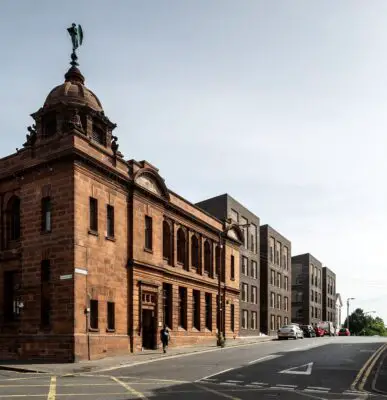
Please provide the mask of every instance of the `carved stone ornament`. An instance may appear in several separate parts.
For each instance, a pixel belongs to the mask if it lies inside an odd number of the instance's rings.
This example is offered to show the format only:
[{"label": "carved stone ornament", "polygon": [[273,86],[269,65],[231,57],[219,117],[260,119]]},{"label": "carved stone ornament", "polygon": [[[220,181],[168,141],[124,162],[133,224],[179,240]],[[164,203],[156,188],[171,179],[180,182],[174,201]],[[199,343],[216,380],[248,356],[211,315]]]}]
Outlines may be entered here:
[{"label": "carved stone ornament", "polygon": [[238,236],[235,231],[234,229],[230,229],[227,234],[227,236],[233,239],[238,241],[239,240]]},{"label": "carved stone ornament", "polygon": [[156,194],[161,196],[163,194],[162,193],[158,185],[149,175],[143,174],[144,175],[140,175],[136,180],[136,183],[140,186],[141,186],[150,191]]},{"label": "carved stone ornament", "polygon": [[69,121],[68,122],[69,127],[72,128],[76,128],[80,130],[83,130],[81,119],[80,117],[77,109],[76,108],[73,112],[71,117]]}]

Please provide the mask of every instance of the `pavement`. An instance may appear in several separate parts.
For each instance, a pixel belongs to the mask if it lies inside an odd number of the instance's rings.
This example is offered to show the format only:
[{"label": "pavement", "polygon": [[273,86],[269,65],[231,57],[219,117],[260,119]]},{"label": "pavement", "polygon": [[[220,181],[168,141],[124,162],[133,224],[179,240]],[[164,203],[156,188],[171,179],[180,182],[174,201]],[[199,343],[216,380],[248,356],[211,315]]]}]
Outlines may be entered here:
[{"label": "pavement", "polygon": [[148,399],[168,400],[219,399],[244,400],[277,398],[282,399],[339,399],[354,400],[387,398],[381,393],[370,393],[373,381],[383,386],[386,382],[383,357],[387,354],[387,343],[385,338],[350,337],[330,337],[283,341],[270,341],[233,346],[222,349],[191,353],[169,354],[165,357],[153,358],[129,364],[122,364],[111,365],[89,372],[60,375],[53,371],[49,373],[19,373],[7,370],[0,371],[0,399],[7,399],[11,400],[20,398],[56,400],[71,399],[116,400]]}]

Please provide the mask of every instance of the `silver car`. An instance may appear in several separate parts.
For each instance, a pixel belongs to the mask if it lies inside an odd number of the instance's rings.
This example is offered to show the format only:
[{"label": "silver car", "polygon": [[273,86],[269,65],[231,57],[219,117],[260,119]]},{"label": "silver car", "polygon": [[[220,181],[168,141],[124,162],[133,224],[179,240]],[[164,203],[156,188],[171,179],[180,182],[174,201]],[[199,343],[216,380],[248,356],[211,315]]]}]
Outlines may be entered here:
[{"label": "silver car", "polygon": [[303,331],[301,330],[299,326],[295,325],[285,325],[278,330],[278,338],[279,340],[292,338],[297,340],[299,338],[303,339],[304,337]]}]

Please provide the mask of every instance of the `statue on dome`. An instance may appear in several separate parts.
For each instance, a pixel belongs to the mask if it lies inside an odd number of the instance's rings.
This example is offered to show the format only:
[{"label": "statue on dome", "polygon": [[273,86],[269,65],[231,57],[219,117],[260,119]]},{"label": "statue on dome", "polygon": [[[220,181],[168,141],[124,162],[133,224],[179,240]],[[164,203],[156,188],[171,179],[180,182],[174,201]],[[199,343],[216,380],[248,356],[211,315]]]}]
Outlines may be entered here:
[{"label": "statue on dome", "polygon": [[76,54],[76,50],[82,45],[83,41],[83,31],[81,25],[77,26],[74,22],[71,27],[67,29],[68,32],[71,38],[73,49],[71,56],[72,60],[70,64],[74,67],[78,65],[77,60],[78,58]]},{"label": "statue on dome", "polygon": [[23,147],[32,146],[35,144],[37,135],[36,126],[34,123],[32,126],[28,126],[27,129],[29,132],[29,134],[26,134],[26,141],[23,145]]}]

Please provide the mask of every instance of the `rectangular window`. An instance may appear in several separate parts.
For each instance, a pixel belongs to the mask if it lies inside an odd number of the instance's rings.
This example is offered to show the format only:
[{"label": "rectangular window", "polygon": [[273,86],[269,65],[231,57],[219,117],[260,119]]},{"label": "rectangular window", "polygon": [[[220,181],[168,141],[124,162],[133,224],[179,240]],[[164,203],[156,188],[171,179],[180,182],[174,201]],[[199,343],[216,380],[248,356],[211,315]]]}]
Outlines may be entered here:
[{"label": "rectangular window", "polygon": [[231,322],[231,331],[235,332],[235,308],[234,304],[231,304],[230,316]]},{"label": "rectangular window", "polygon": [[284,310],[287,311],[288,311],[289,305],[289,301],[288,297],[284,297]]},{"label": "rectangular window", "polygon": [[145,248],[149,250],[152,250],[152,218],[148,216],[145,216]]},{"label": "rectangular window", "polygon": [[280,329],[282,325],[281,324],[281,316],[277,316],[277,329]]},{"label": "rectangular window", "polygon": [[315,291],[311,290],[311,301],[315,300],[314,299],[314,292]]},{"label": "rectangular window", "polygon": [[248,311],[246,310],[242,310],[242,329],[248,329]]},{"label": "rectangular window", "polygon": [[281,309],[281,304],[282,300],[281,295],[277,294],[277,307],[280,311]]},{"label": "rectangular window", "polygon": [[257,253],[257,229],[256,225],[252,224],[250,226],[250,249],[253,253]]},{"label": "rectangular window", "polygon": [[233,281],[235,278],[235,260],[234,255],[231,255],[231,257],[230,264],[231,262],[230,271],[230,277]]},{"label": "rectangular window", "polygon": [[183,287],[179,287],[179,314],[178,325],[183,328],[187,330],[187,289]]},{"label": "rectangular window", "polygon": [[271,274],[270,283],[273,287],[275,284],[275,271],[273,270],[271,270]]},{"label": "rectangular window", "polygon": [[[242,226],[241,228],[243,232],[244,242],[244,246],[247,250],[248,248],[248,227],[246,226]],[[240,217],[240,224],[243,225],[247,225],[248,222],[246,218],[242,217]]]},{"label": "rectangular window", "polygon": [[248,284],[244,283],[242,285],[242,301],[247,302],[248,300]]},{"label": "rectangular window", "polygon": [[94,232],[98,232],[98,200],[90,196],[89,201],[89,226],[90,230]]},{"label": "rectangular window", "polygon": [[281,249],[281,243],[277,241],[276,244],[276,264],[279,265],[280,265],[280,261]]},{"label": "rectangular window", "polygon": [[271,292],[270,299],[270,306],[271,308],[275,308],[275,293]]},{"label": "rectangular window", "polygon": [[192,303],[193,323],[193,328],[198,329],[196,330],[200,331],[200,291],[196,290],[193,290],[192,295]]},{"label": "rectangular window", "polygon": [[289,285],[288,278],[286,275],[284,278],[284,288],[287,292],[289,289]]},{"label": "rectangular window", "polygon": [[274,263],[274,242],[275,244],[274,238],[271,237],[270,240],[270,262],[273,263]]},{"label": "rectangular window", "polygon": [[252,286],[251,289],[252,289],[251,292],[251,301],[253,304],[257,304],[258,300],[257,302],[257,288],[256,286]]},{"label": "rectangular window", "polygon": [[281,279],[281,274],[279,273],[277,273],[277,287],[280,288],[281,288],[281,282],[282,284]]},{"label": "rectangular window", "polygon": [[114,211],[114,207],[110,205],[107,205],[107,237],[113,238],[115,235],[115,224]]},{"label": "rectangular window", "polygon": [[246,276],[248,276],[248,261],[247,257],[244,257],[243,255],[242,260],[242,274]]},{"label": "rectangular window", "polygon": [[251,329],[252,329],[256,330],[257,328],[257,312],[253,312],[255,311],[251,312]]},{"label": "rectangular window", "polygon": [[172,303],[173,299],[172,294],[172,285],[167,283],[163,283],[163,309],[164,323],[167,327],[172,328]]},{"label": "rectangular window", "polygon": [[238,217],[239,219],[238,212],[232,209],[231,209],[230,213],[230,217],[234,223],[238,223]]},{"label": "rectangular window", "polygon": [[111,331],[115,330],[115,303],[113,302],[107,302],[107,329]]},{"label": "rectangular window", "polygon": [[4,322],[10,322],[15,320],[19,315],[20,310],[18,306],[16,295],[16,271],[5,271],[3,274],[3,292]]},{"label": "rectangular window", "polygon": [[284,325],[288,325],[288,317],[284,317]]},{"label": "rectangular window", "polygon": [[94,330],[97,330],[98,328],[98,300],[90,300],[90,328]]},{"label": "rectangular window", "polygon": [[206,329],[209,329],[207,330],[212,331],[212,294],[208,293],[205,293],[205,319]]},{"label": "rectangular window", "polygon": [[271,315],[270,322],[270,330],[274,331],[275,329],[275,315]]},{"label": "rectangular window", "polygon": [[258,273],[257,262],[252,260],[251,261],[251,277],[255,279],[257,279],[258,275]]},{"label": "rectangular window", "polygon": [[50,197],[44,197],[42,200],[42,231],[45,232],[51,232],[52,227],[51,226],[51,201]]},{"label": "rectangular window", "polygon": [[50,267],[50,260],[42,260],[41,265],[41,326],[46,327],[50,325]]}]

